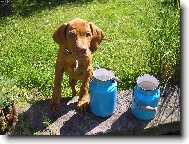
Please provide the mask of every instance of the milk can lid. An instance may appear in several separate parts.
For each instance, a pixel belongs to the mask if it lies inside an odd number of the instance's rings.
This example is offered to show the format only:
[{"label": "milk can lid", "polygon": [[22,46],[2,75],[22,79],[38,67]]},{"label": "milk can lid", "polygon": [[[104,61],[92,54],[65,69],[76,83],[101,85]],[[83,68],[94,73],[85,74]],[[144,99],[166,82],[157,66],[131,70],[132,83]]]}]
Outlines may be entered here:
[{"label": "milk can lid", "polygon": [[137,85],[145,90],[152,90],[156,89],[159,85],[159,82],[155,77],[148,74],[145,74],[143,75],[139,77],[138,77],[137,81]]},{"label": "milk can lid", "polygon": [[93,73],[93,77],[101,81],[105,81],[113,79],[115,76],[114,77],[114,72],[111,70],[104,68],[98,68],[100,69],[96,69]]}]

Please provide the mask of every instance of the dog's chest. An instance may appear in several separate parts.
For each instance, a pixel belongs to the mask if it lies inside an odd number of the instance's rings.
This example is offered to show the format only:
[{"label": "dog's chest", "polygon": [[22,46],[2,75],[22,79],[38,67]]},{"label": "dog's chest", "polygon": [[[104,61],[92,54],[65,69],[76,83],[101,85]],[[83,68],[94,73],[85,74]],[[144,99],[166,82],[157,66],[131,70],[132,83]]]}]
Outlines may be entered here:
[{"label": "dog's chest", "polygon": [[70,64],[67,64],[65,68],[65,72],[70,76],[77,79],[81,79],[82,75],[82,68],[81,63],[77,60],[72,60],[68,63]]}]

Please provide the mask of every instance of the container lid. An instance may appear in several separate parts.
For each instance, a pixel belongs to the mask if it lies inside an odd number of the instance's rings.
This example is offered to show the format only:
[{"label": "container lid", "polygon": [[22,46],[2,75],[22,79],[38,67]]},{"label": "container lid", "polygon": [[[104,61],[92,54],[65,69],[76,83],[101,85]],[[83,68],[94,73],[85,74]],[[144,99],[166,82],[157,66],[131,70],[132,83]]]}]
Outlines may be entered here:
[{"label": "container lid", "polygon": [[105,68],[98,68],[100,69],[96,69],[93,73],[93,77],[101,81],[105,81],[113,79],[115,76],[114,77],[114,72],[111,70],[109,70]]},{"label": "container lid", "polygon": [[137,81],[137,85],[143,89],[146,90],[152,90],[156,89],[159,85],[159,82],[155,77],[148,74],[144,74],[143,76],[138,77]]}]

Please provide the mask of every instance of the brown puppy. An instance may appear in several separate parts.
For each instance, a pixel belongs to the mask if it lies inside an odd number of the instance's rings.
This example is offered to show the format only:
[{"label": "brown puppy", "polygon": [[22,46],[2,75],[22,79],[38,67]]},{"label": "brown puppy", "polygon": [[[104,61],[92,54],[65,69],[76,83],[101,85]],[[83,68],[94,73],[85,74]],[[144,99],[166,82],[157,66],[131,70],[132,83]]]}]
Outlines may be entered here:
[{"label": "brown puppy", "polygon": [[72,92],[72,96],[76,96],[76,90],[75,85],[76,87],[77,80],[82,80],[82,84],[80,88],[78,104],[77,102],[77,108],[81,111],[86,110],[86,105],[88,104],[89,100],[89,96],[88,92],[89,86],[89,82],[92,76],[93,71],[92,62],[92,57],[91,52],[92,52],[96,51],[104,37],[104,34],[102,30],[97,27],[97,26],[90,22],[77,18],[67,23],[65,23],[56,30],[53,36],[54,41],[59,44],[59,48],[56,62],[55,67],[55,74],[53,94],[50,104],[50,108],[53,112],[54,111],[58,108],[60,104],[61,94],[61,81],[63,76],[63,72],[66,72],[69,76],[69,85],[71,86]]}]

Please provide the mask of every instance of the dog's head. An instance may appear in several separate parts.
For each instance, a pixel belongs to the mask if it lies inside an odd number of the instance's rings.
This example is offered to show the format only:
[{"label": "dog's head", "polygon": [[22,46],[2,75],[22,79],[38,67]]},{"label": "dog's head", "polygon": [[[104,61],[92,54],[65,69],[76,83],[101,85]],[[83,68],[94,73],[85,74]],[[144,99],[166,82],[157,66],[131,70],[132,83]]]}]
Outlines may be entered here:
[{"label": "dog's head", "polygon": [[78,18],[66,23],[65,23],[57,29],[53,35],[53,37],[54,41],[60,45],[64,45],[69,52],[78,57],[81,57],[86,56],[92,52],[96,51],[98,49],[99,45],[103,39],[104,37],[104,32],[94,24]]}]

